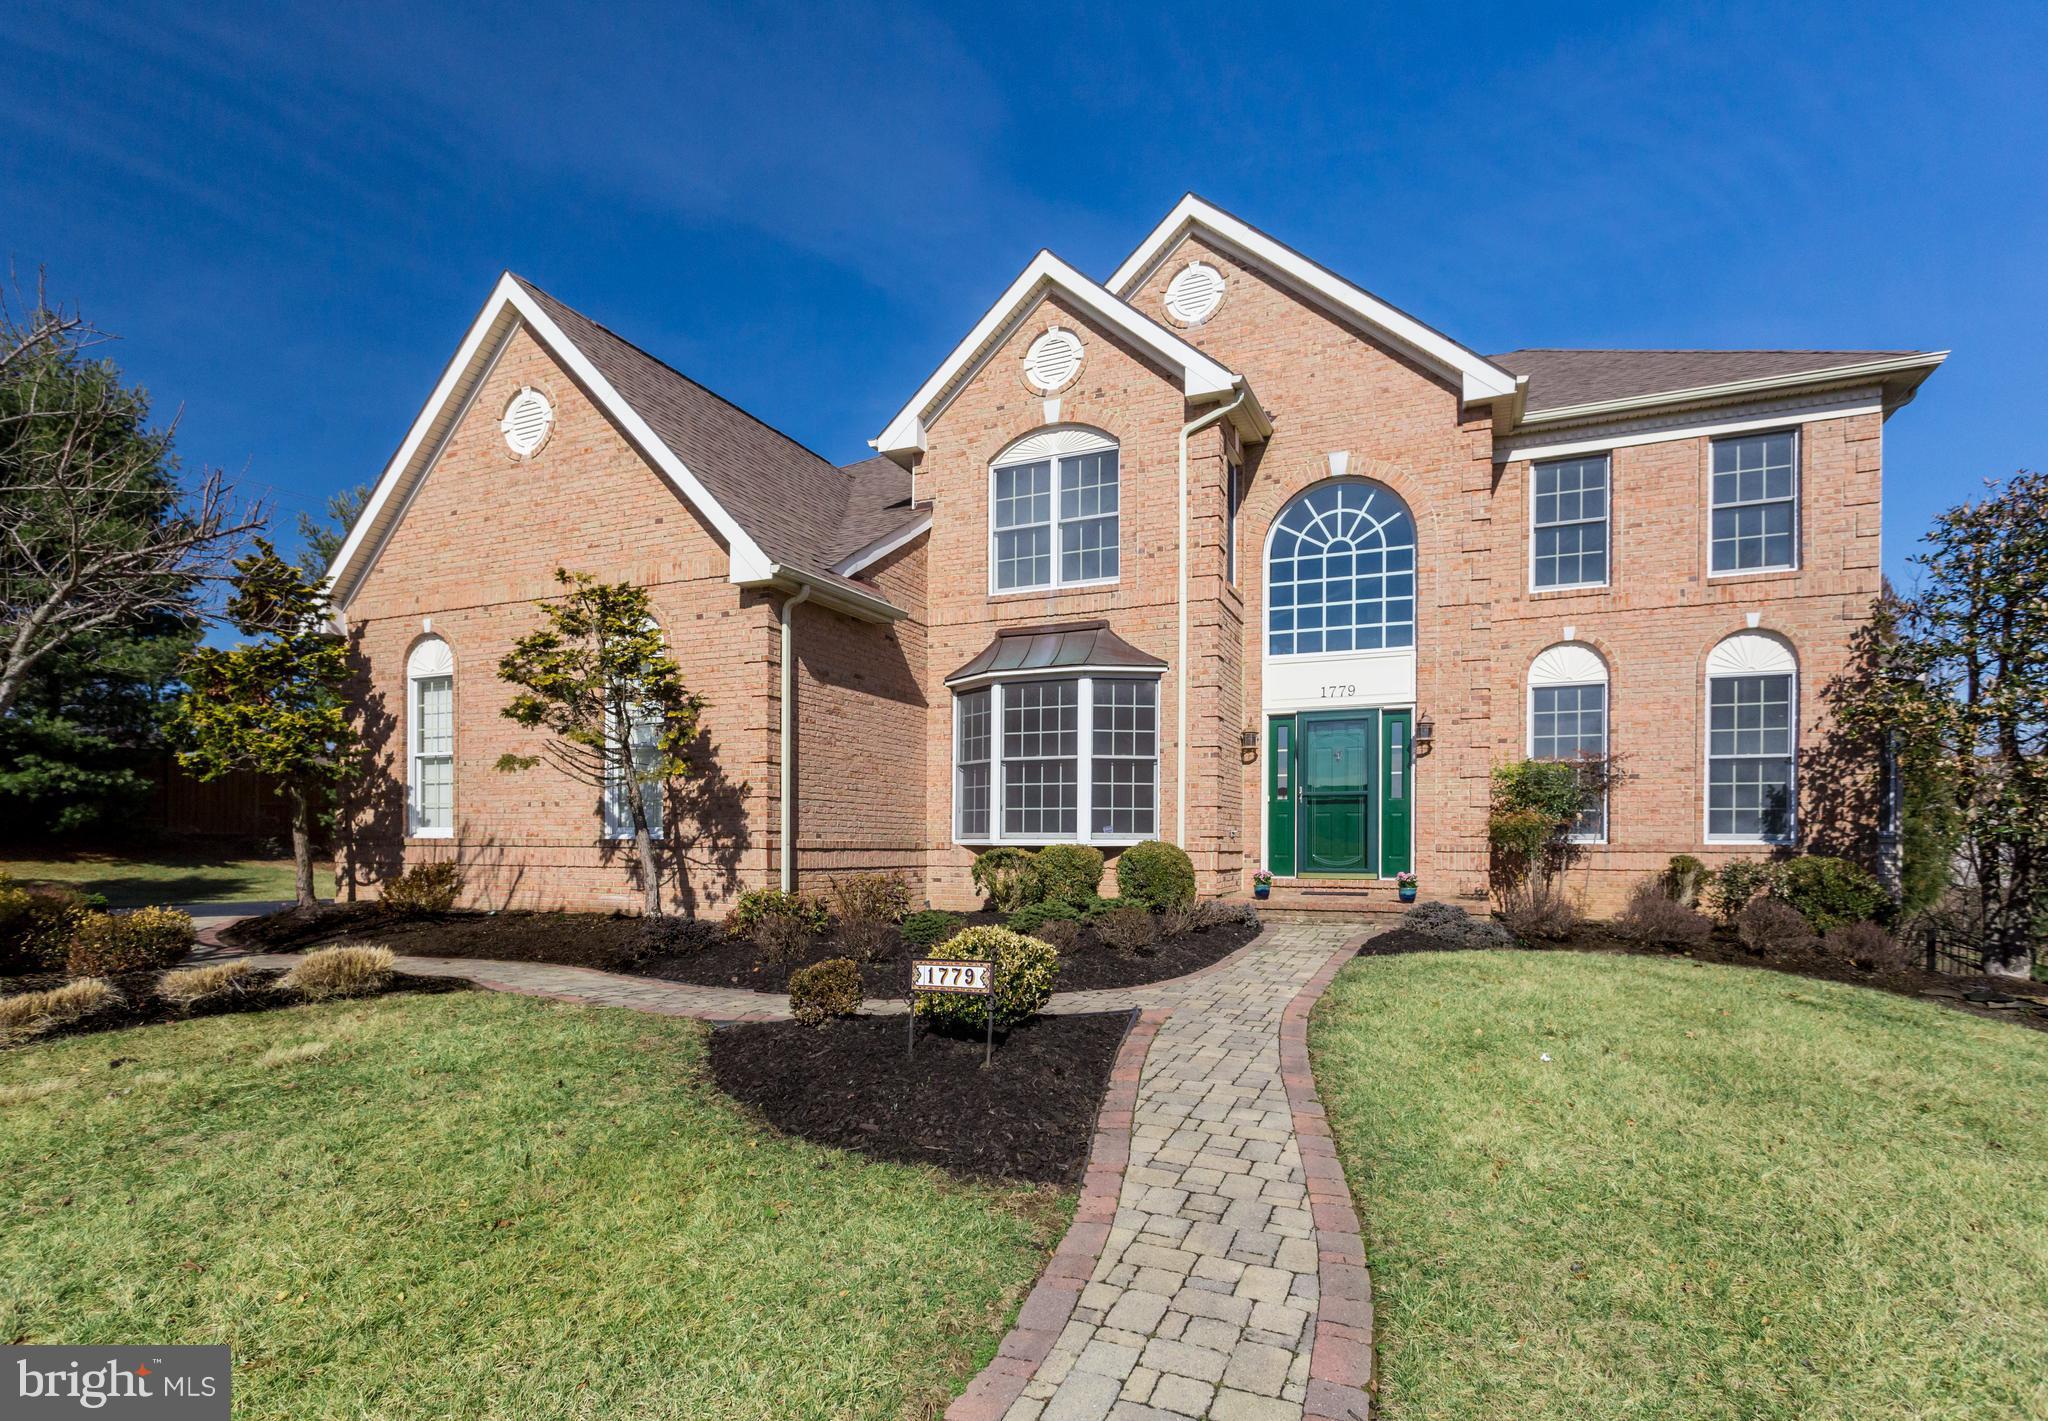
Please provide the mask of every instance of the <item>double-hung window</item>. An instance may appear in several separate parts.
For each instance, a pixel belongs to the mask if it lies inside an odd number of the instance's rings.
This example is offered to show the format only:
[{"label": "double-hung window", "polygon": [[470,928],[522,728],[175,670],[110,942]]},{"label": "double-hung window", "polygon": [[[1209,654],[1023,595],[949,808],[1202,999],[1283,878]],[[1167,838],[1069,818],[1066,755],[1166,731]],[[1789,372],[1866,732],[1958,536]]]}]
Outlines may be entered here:
[{"label": "double-hung window", "polygon": [[1119,454],[1115,443],[1091,431],[1053,430],[1023,441],[993,467],[991,492],[992,588],[998,594],[1115,582],[1119,574]]},{"label": "double-hung window", "polygon": [[1540,590],[1604,586],[1608,581],[1610,516],[1610,460],[1606,454],[1536,463],[1533,467],[1533,586]]},{"label": "double-hung window", "polygon": [[1711,448],[1711,527],[1710,572],[1720,574],[1793,569],[1797,564],[1798,440],[1794,430],[1713,440]]},{"label": "double-hung window", "polygon": [[1708,839],[1746,842],[1780,841],[1791,837],[1794,814],[1794,675],[1776,674],[1714,676],[1709,679]]},{"label": "double-hung window", "polygon": [[[664,837],[665,811],[665,790],[663,778],[656,771],[662,756],[658,745],[659,719],[635,705],[625,717],[624,738],[631,755],[628,764],[615,757],[608,766],[603,796],[604,827],[607,838],[622,839],[634,837],[635,825],[627,780],[628,773],[638,780],[652,838]],[[613,747],[619,746],[620,716],[612,716]]]},{"label": "double-hung window", "polygon": [[409,729],[409,804],[410,832],[417,837],[452,837],[454,832],[454,755],[453,654],[447,643],[436,636],[425,637],[410,653],[407,664]]},{"label": "double-hung window", "polygon": [[1158,759],[1158,700],[1156,679],[1086,675],[1039,679],[1010,679],[957,693],[955,705],[955,831],[961,841],[1036,844],[1059,842],[1123,842],[1153,837],[1157,831]]},{"label": "double-hung window", "polygon": [[[1601,683],[1532,686],[1530,757],[1546,761],[1604,761],[1607,753],[1607,684]],[[1607,807],[1604,794],[1588,794],[1572,830],[1573,838],[1594,843],[1605,840]]]}]

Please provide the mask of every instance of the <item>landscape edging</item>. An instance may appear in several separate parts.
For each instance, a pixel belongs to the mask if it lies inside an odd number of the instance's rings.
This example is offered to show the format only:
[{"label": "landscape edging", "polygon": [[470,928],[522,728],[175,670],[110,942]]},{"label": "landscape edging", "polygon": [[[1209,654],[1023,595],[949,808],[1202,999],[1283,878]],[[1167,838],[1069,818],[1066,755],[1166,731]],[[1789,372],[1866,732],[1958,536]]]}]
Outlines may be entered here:
[{"label": "landscape edging", "polygon": [[1170,1007],[1140,1010],[1120,1046],[1098,1115],[1079,1200],[1072,1223],[1018,1313],[1017,1319],[993,1358],[944,1412],[945,1421],[998,1421],[1021,1396],[1068,1323],[1106,1245],[1118,1205],[1130,1151],[1131,1132],[1140,1079],[1152,1041],[1171,1011]]},{"label": "landscape edging", "polygon": [[1318,1302],[1302,1421],[1367,1421],[1376,1384],[1372,1288],[1358,1219],[1324,1109],[1316,1091],[1307,1045],[1308,1020],[1315,1003],[1367,939],[1363,935],[1337,950],[1283,1011],[1279,1040],[1281,1071],[1306,1180],[1318,1254]]}]

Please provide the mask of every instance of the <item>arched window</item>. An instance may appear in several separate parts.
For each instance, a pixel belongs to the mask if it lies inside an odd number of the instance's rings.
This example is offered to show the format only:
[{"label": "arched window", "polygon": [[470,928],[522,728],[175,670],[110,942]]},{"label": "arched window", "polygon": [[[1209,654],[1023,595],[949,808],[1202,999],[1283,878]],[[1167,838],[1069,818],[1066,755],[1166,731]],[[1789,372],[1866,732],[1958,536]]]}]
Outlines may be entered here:
[{"label": "arched window", "polygon": [[1319,484],[1289,504],[1275,524],[1267,561],[1269,653],[1276,656],[1407,648],[1414,646],[1415,526],[1402,500],[1384,485],[1358,478]]},{"label": "arched window", "polygon": [[1725,638],[1709,655],[1707,667],[1707,840],[1720,842],[1771,843],[1791,840],[1795,829],[1797,721],[1797,663],[1790,644],[1768,632],[1746,631]]},{"label": "arched window", "polygon": [[452,837],[454,829],[453,739],[453,652],[444,640],[432,636],[422,639],[411,651],[407,664],[409,737],[408,807],[411,833],[418,837]]},{"label": "arched window", "polygon": [[990,506],[990,588],[996,594],[1114,583],[1119,576],[1119,453],[1116,441],[1098,431],[1073,425],[1039,431],[1011,445],[991,465]]},{"label": "arched window", "polygon": [[[1532,759],[1552,761],[1605,760],[1608,753],[1609,697],[1608,668],[1598,652],[1581,642],[1565,642],[1547,648],[1534,659],[1529,676],[1529,754]],[[1574,829],[1573,837],[1584,842],[1606,841],[1608,808],[1605,793],[1589,794]]]}]

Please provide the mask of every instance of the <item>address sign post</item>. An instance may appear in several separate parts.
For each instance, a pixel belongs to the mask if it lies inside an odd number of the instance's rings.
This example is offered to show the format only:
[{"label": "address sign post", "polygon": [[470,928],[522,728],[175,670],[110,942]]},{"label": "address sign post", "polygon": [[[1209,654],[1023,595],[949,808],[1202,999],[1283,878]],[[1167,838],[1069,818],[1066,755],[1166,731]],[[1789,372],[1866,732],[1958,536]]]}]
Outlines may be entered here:
[{"label": "address sign post", "polygon": [[986,1033],[984,1063],[985,1069],[992,1061],[993,1025],[993,1008],[992,963],[986,960],[972,959],[914,959],[911,963],[910,1005],[907,1055],[914,1055],[916,1015],[915,1002],[917,993],[981,995],[986,1003]]}]

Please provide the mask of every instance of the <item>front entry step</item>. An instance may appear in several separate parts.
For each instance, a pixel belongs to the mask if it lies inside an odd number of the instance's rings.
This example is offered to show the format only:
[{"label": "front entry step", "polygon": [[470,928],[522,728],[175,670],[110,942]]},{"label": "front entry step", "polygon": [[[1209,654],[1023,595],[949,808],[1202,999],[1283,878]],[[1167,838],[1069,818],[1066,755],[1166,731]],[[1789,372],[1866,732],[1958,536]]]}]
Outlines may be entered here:
[{"label": "front entry step", "polygon": [[[1397,886],[1390,881],[1366,879],[1354,880],[1276,879],[1267,900],[1255,900],[1247,893],[1231,894],[1232,901],[1252,901],[1261,912],[1314,914],[1396,916],[1412,905],[1400,902]],[[1424,895],[1417,901],[1430,901],[1430,895]]]}]

